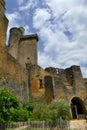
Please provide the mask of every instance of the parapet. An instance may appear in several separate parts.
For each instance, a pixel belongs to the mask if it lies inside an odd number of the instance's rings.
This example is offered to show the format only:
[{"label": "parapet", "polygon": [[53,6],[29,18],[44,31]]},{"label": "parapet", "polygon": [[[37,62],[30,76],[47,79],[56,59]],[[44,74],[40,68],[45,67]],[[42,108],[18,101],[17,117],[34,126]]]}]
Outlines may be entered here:
[{"label": "parapet", "polygon": [[38,35],[37,34],[33,34],[31,35],[27,35],[23,36],[20,40],[32,39],[36,39],[37,42],[38,40]]},{"label": "parapet", "polygon": [[24,31],[25,31],[23,27],[17,28],[18,27],[14,27],[10,29],[9,43],[9,46],[13,45],[12,46],[16,44],[18,44],[19,41],[22,36],[23,38]]},{"label": "parapet", "polygon": [[23,35],[23,34],[25,30],[23,27],[17,28],[18,27],[14,27],[10,29],[10,33],[14,33],[12,32],[17,33],[18,32]]},{"label": "parapet", "polygon": [[57,74],[58,76],[59,72],[60,69],[59,68],[49,67],[44,69],[46,70],[44,71],[46,71],[51,74]]}]

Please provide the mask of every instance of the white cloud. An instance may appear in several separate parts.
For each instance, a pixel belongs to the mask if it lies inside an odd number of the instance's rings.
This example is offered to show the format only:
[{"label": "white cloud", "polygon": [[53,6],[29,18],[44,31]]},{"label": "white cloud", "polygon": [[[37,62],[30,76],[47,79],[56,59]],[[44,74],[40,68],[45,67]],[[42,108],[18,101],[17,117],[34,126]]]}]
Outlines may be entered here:
[{"label": "white cloud", "polygon": [[28,25],[25,25],[24,27],[25,31],[25,35],[29,33],[30,31],[30,29]]},{"label": "white cloud", "polygon": [[17,0],[18,4],[21,5],[23,4],[24,0]]},{"label": "white cloud", "polygon": [[47,24],[46,23],[50,18],[51,16],[47,9],[42,9],[38,8],[38,10],[37,8],[34,14],[33,21],[33,26],[37,29],[39,29],[45,25],[43,24]]},{"label": "white cloud", "polygon": [[18,21],[16,20],[21,19],[20,14],[17,12],[13,12],[15,13],[11,13],[9,14],[7,13],[6,15],[9,20],[9,26],[15,26],[16,25],[17,26],[18,25]]},{"label": "white cloud", "polygon": [[87,67],[81,67],[81,70],[83,74],[83,76],[87,78]]},{"label": "white cloud", "polygon": [[83,6],[79,6],[81,7],[77,7],[68,11],[65,15],[64,19],[67,25],[71,28],[74,33],[76,33],[86,28],[84,27],[87,27],[86,22],[87,22],[86,18],[87,14],[87,9]]},{"label": "white cloud", "polygon": [[44,67],[42,68],[48,67],[49,62],[50,64],[50,68],[51,66],[54,67],[56,66],[56,62],[52,59],[53,58],[48,55],[45,54],[47,53],[44,53],[38,52],[38,56],[39,62],[40,65]]},{"label": "white cloud", "polygon": [[[64,0],[43,0],[44,6],[41,5],[42,2],[39,0],[17,0],[19,5],[18,9],[19,11],[12,14],[7,14],[9,21],[10,21],[9,26],[9,27],[16,26],[20,26],[20,25],[22,22],[24,26],[25,24],[25,28],[26,34],[32,28],[33,28],[33,31],[37,32],[39,35],[39,37],[43,43],[39,43],[39,44],[43,44],[43,50],[39,50],[38,56],[39,58],[39,63],[42,67],[55,66],[53,67],[65,68],[75,64],[77,65],[81,65],[82,71],[85,77],[86,76],[87,76],[86,66],[87,64],[86,62],[87,58],[87,45],[86,47],[87,41],[87,0],[68,0],[70,1]],[[21,23],[19,23],[19,21],[17,21],[21,19]],[[30,22],[26,23],[26,18],[28,22],[29,21]],[[29,23],[32,25],[32,27],[29,26],[31,25]],[[21,15],[18,13],[22,13]]]},{"label": "white cloud", "polygon": [[[7,33],[7,43],[5,44],[8,44],[9,34],[9,30],[13,27],[19,27],[23,26],[25,30],[24,34],[25,32],[25,34],[29,33],[30,29],[28,25],[26,25],[28,24],[24,25],[23,17],[19,14],[21,13],[14,11],[16,12],[11,13],[7,13],[6,15],[9,20],[8,28]],[[22,21],[20,20],[22,19]],[[21,24],[20,22],[21,21]]]},{"label": "white cloud", "polygon": [[[7,13],[6,15],[9,21],[7,33],[7,41],[8,43],[9,35],[9,30],[13,27],[19,27],[20,25],[20,23],[18,23],[18,20],[21,19],[21,18],[18,12],[15,11],[14,13]],[[8,44],[7,42],[6,44]]]},{"label": "white cloud", "polygon": [[19,6],[20,4],[19,9],[21,11],[29,11],[30,8],[34,9],[32,8],[36,7],[38,1],[30,0],[21,0],[19,3],[19,0],[18,0]]},{"label": "white cloud", "polygon": [[70,10],[71,8],[75,9],[74,8],[78,6],[78,7],[83,4],[84,0],[68,0],[70,1],[64,0],[45,0],[47,5],[48,5],[52,12],[55,17],[61,16],[59,15],[66,11]]},{"label": "white cloud", "polygon": [[[84,0],[71,0],[68,2],[65,0],[44,0],[46,1],[48,6],[49,6],[49,10],[51,10],[51,17],[54,18],[52,22],[51,19],[48,23],[48,21],[44,21],[44,26],[40,25],[41,26],[38,26],[40,36],[43,41],[44,46],[44,50],[43,52],[39,52],[40,55],[39,56],[40,61],[42,60],[40,59],[45,59],[44,62],[45,63],[41,62],[42,67],[43,66],[49,66],[53,65],[54,66],[63,68],[68,67],[75,64],[77,65],[81,65],[82,71],[85,77],[87,74],[86,67],[87,52],[87,48],[86,44],[87,40],[87,23],[87,10],[84,4]],[[65,31],[69,31],[72,35],[72,40],[69,39],[69,35],[67,35],[63,32]],[[85,67],[83,67],[83,63],[85,66]],[[49,64],[47,61],[50,61]],[[41,18],[42,14],[41,16],[38,16]],[[49,57],[49,60],[48,59]]]}]

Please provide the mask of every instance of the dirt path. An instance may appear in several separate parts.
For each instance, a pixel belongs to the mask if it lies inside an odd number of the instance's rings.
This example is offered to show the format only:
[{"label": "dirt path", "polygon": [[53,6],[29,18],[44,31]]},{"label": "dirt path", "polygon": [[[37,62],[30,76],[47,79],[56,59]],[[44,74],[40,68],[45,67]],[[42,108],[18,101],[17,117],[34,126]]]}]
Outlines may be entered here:
[{"label": "dirt path", "polygon": [[23,126],[21,127],[13,129],[15,130],[23,130],[27,128],[27,126]]},{"label": "dirt path", "polygon": [[[87,130],[87,125],[86,120],[71,120],[70,123],[70,130]],[[23,130],[27,128],[27,126],[23,126],[21,127],[13,129],[15,130]]]},{"label": "dirt path", "polygon": [[71,121],[70,122],[70,130],[74,130],[72,129],[79,130],[87,130],[87,125],[86,120],[73,120]]}]

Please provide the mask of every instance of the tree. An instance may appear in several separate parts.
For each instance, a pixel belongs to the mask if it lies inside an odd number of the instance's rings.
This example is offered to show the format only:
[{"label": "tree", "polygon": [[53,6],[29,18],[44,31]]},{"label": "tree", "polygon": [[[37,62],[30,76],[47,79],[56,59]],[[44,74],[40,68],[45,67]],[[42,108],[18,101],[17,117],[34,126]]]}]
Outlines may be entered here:
[{"label": "tree", "polygon": [[9,90],[9,88],[8,90],[5,86],[5,88],[0,89],[0,121],[2,122],[6,121],[10,121],[11,119],[10,109],[11,110],[13,108],[18,109],[16,108],[20,107],[20,104],[16,96],[13,95]]}]

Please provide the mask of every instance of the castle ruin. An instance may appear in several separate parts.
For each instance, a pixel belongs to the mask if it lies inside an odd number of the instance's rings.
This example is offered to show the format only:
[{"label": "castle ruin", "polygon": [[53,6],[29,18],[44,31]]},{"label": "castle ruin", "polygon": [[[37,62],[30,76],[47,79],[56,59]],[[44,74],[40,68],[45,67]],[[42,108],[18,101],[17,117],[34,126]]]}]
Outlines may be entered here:
[{"label": "castle ruin", "polygon": [[73,65],[69,68],[63,69],[51,67],[44,69],[38,65],[38,57],[37,53],[38,49],[38,35],[36,34],[28,35],[24,35],[24,28],[22,27],[19,28],[15,27],[11,29],[10,28],[9,42],[7,47],[6,44],[6,35],[8,23],[8,20],[5,15],[5,4],[4,0],[0,0],[0,51],[0,88],[6,86],[8,86],[11,90],[21,101],[25,102],[29,100],[32,100],[36,102],[42,102],[46,101],[48,103],[55,99],[63,99],[69,104],[70,108],[70,116],[75,119],[78,118],[84,118],[87,113],[87,79],[82,77],[80,66],[74,65]]}]

